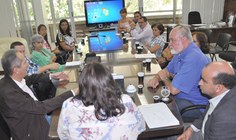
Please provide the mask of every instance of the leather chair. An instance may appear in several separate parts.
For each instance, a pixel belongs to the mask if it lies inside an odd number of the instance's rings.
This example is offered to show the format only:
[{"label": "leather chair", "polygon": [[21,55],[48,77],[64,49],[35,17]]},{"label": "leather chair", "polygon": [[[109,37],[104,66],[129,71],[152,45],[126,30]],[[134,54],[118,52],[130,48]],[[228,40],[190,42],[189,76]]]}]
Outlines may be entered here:
[{"label": "leather chair", "polygon": [[229,44],[228,50],[224,51],[219,53],[219,57],[224,60],[227,61],[232,62],[236,61],[236,58],[235,60],[236,56],[236,49],[235,51],[233,50],[229,50],[231,46],[234,47],[236,47],[236,41],[231,41],[227,44]]},{"label": "leather chair", "polygon": [[231,39],[231,35],[227,33],[220,33],[216,43],[215,47],[211,47],[210,51],[209,53],[212,61],[215,59],[217,62],[216,54],[219,54],[220,52],[227,51],[228,49],[229,43]]},{"label": "leather chair", "polygon": [[188,24],[201,24],[202,23],[200,13],[197,11],[191,11],[190,13],[189,11],[188,18]]}]

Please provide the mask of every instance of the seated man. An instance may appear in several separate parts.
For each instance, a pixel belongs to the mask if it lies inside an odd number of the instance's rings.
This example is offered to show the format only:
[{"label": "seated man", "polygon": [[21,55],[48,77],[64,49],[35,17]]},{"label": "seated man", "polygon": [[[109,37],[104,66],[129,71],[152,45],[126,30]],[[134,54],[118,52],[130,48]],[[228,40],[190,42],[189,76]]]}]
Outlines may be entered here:
[{"label": "seated man", "polygon": [[[193,42],[191,33],[189,28],[184,26],[178,26],[171,30],[170,37],[170,41],[169,45],[172,54],[175,54],[173,58],[167,66],[166,68],[158,72],[156,76],[148,82],[148,86],[154,88],[159,85],[159,81],[163,81],[166,86],[168,86],[171,92],[174,96],[177,104],[180,110],[188,106],[196,104],[207,104],[208,101],[206,97],[202,96],[198,84],[200,80],[202,70],[204,66],[210,62],[208,58],[202,52]],[[193,110],[183,114],[183,117],[187,117],[198,118],[203,113],[199,110]],[[169,80],[173,78],[173,81]]]},{"label": "seated man", "polygon": [[15,50],[7,50],[4,54],[1,60],[2,66],[4,70],[5,75],[0,81],[0,113],[7,124],[11,132],[11,135],[14,140],[21,140],[25,139],[34,140],[48,140],[49,125],[45,117],[46,114],[62,106],[63,101],[70,97],[78,93],[78,88],[64,93],[54,98],[43,101],[37,101],[35,98],[34,92],[28,87],[36,82],[43,81],[49,81],[50,79],[49,77],[56,79],[65,79],[61,73],[50,74],[43,74],[27,76],[28,63],[26,61],[24,56],[20,53]]},{"label": "seated man", "polygon": [[145,16],[142,16],[138,21],[138,23],[140,27],[140,29],[136,29],[135,24],[131,24],[131,28],[130,32],[131,36],[136,40],[134,41],[138,41],[143,45],[151,41],[151,40],[153,36],[152,29]]},{"label": "seated man", "polygon": [[235,106],[236,96],[235,91],[236,93],[236,79],[234,69],[226,62],[212,62],[206,66],[203,70],[201,79],[199,83],[202,92],[212,97],[209,101],[208,109],[206,111],[204,116],[193,122],[191,126],[187,128],[183,134],[179,136],[177,140],[186,140],[191,139],[204,140],[202,139],[209,140],[236,140],[236,111]]},{"label": "seated man", "polygon": [[[25,47],[21,42],[15,41],[17,42],[13,42],[10,46],[10,49],[16,49],[16,50],[24,55],[29,65],[29,67],[27,69],[27,74],[30,75],[35,74],[39,74],[45,72],[46,72],[50,69],[58,69],[58,63],[55,63],[51,64],[41,67],[37,64],[31,61],[25,54]],[[35,91],[37,95],[37,99],[41,101],[54,97],[56,92],[56,88],[52,83],[51,81],[47,82],[43,81],[45,82],[36,83],[33,85],[34,91]]]}]

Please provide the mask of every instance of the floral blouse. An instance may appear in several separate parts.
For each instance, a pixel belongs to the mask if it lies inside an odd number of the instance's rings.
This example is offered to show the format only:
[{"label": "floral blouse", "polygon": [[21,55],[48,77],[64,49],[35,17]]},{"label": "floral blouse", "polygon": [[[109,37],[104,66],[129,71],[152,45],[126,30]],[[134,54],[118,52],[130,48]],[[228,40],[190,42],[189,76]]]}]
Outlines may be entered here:
[{"label": "floral blouse", "polygon": [[116,117],[112,117],[104,121],[97,120],[94,113],[94,106],[90,106],[86,107],[83,104],[81,100],[76,99],[72,100],[72,97],[66,100],[63,104],[61,112],[59,119],[58,127],[57,131],[61,140],[136,140],[139,134],[146,129],[145,126],[145,122],[140,112],[132,100],[128,95],[122,95],[122,100],[126,110],[121,116]]}]

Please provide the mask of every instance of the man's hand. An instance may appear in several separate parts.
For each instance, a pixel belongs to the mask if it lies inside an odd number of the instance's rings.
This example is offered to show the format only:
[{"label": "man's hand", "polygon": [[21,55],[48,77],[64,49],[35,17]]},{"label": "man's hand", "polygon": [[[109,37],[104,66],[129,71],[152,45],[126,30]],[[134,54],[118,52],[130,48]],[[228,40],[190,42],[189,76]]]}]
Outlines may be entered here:
[{"label": "man's hand", "polygon": [[186,129],[177,139],[178,140],[189,140],[191,138],[193,131],[194,130],[190,127]]},{"label": "man's hand", "polygon": [[66,80],[70,79],[69,78],[67,74],[63,72],[59,72],[51,74],[51,78],[56,79],[61,81]]},{"label": "man's hand", "polygon": [[155,88],[159,85],[159,81],[157,77],[153,77],[155,78],[150,79],[148,82],[147,86],[150,87]]}]

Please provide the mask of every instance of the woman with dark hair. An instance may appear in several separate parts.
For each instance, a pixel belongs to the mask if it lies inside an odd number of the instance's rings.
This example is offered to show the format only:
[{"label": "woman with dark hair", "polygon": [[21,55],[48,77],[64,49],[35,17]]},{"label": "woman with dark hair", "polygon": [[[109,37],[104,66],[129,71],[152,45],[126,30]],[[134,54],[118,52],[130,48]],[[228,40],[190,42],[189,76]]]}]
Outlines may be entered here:
[{"label": "woman with dark hair", "polygon": [[57,62],[61,64],[65,64],[68,61],[72,61],[73,59],[72,53],[75,48],[75,44],[76,42],[74,38],[72,36],[70,29],[69,23],[66,19],[62,19],[61,21],[60,19],[59,27],[59,31],[56,38],[57,43],[58,47],[58,48],[61,52],[62,53],[61,56],[62,56],[61,59],[57,59]]},{"label": "woman with dark hair", "polygon": [[54,52],[52,53],[58,54],[60,52],[57,47],[54,49],[52,49],[49,42],[48,41],[47,32],[47,28],[44,24],[40,24],[37,29],[38,33],[38,34],[42,35],[44,39],[43,48],[47,49],[49,52]]},{"label": "woman with dark hair", "polygon": [[58,128],[58,132],[60,139],[64,140],[67,139],[73,140],[86,139],[102,140],[105,139],[136,139],[141,132],[145,130],[145,122],[140,112],[135,105],[132,100],[128,95],[122,93],[118,86],[115,82],[108,68],[103,65],[99,63],[90,63],[85,66],[81,74],[79,80],[79,94],[73,98],[66,100],[63,105],[59,119]]},{"label": "woman with dark hair", "polygon": [[134,24],[134,22],[132,21],[133,20],[127,17],[127,12],[126,8],[124,8],[120,10],[121,19],[118,21],[118,31],[119,33],[123,31],[125,31],[125,32],[129,31],[131,27],[130,28],[130,24]]},{"label": "woman with dark hair", "polygon": [[155,54],[157,58],[160,58],[161,56],[162,51],[165,45],[165,42],[161,35],[162,35],[162,34],[164,31],[165,30],[163,25],[161,24],[153,24],[151,27],[153,32],[153,36],[150,42],[147,42],[145,46],[150,52]]},{"label": "woman with dark hair", "polygon": [[208,42],[208,39],[206,34],[202,32],[194,32],[192,33],[193,41],[200,49],[201,49],[204,54],[208,54],[210,50]]}]

